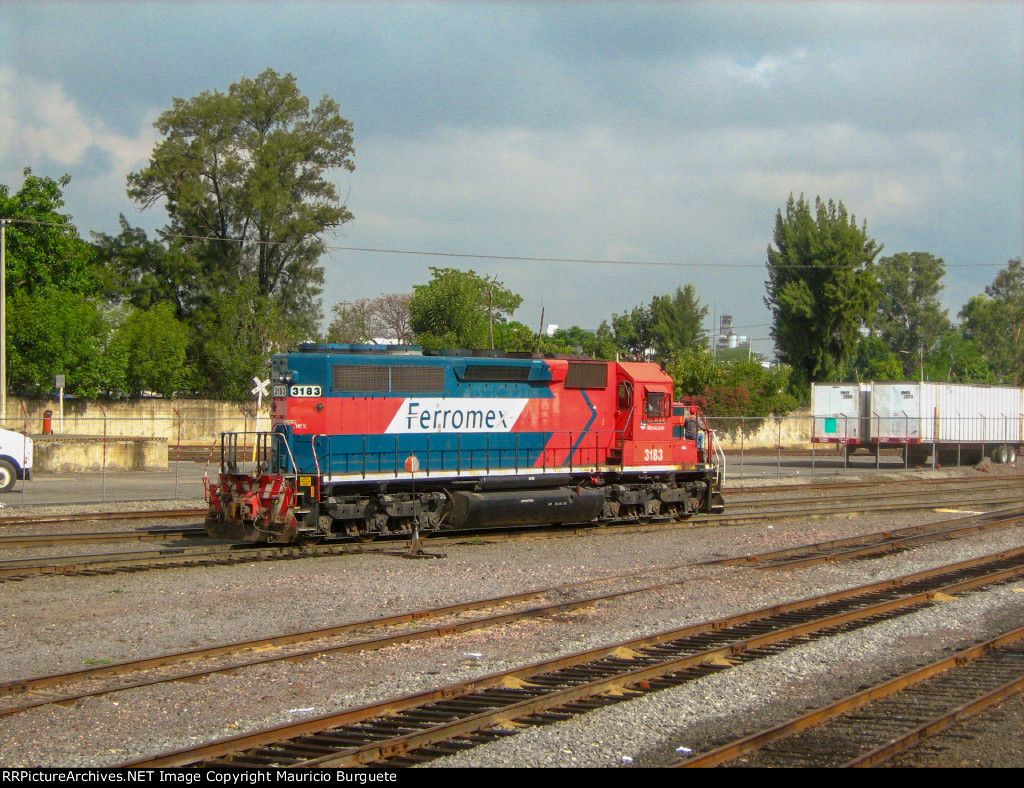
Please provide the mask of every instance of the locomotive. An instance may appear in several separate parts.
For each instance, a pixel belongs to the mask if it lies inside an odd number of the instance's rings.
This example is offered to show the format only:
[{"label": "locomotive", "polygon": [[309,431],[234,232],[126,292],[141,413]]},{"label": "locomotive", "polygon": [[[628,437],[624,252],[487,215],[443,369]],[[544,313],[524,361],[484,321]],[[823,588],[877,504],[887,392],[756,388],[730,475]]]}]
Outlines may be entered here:
[{"label": "locomotive", "polygon": [[684,517],[722,510],[723,457],[697,407],[673,401],[674,382],[654,363],[596,361],[573,356],[483,351],[426,351],[413,346],[307,345],[273,356],[271,431],[220,434],[220,471],[216,481],[204,477],[208,510],[206,529],[211,536],[266,543],[312,542],[345,536],[367,541],[383,535],[542,524],[603,523]]}]

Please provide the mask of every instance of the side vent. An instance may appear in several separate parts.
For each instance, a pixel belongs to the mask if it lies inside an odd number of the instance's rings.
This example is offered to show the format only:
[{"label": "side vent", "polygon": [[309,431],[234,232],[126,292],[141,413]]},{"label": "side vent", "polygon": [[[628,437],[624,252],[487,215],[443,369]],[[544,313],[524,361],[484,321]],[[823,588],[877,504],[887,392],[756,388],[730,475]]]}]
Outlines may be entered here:
[{"label": "side vent", "polygon": [[463,380],[470,381],[507,381],[516,382],[529,380],[532,366],[520,365],[515,366],[507,365],[479,365],[469,364],[466,368]]},{"label": "side vent", "polygon": [[608,375],[608,364],[603,362],[569,362],[567,375],[565,381],[565,388],[603,389],[607,387]]}]

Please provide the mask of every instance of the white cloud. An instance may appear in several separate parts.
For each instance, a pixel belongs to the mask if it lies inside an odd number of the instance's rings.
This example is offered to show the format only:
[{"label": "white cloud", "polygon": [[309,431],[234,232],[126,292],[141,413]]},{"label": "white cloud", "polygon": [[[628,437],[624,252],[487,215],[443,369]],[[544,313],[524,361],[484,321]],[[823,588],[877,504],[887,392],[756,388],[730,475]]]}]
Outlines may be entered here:
[{"label": "white cloud", "polygon": [[[152,125],[153,117],[145,118],[134,135],[119,134],[109,129],[103,121],[83,111],[77,102],[71,99],[60,84],[47,82],[22,75],[9,66],[0,66],[0,104],[4,110],[0,118],[0,150],[2,154],[0,177],[9,182],[18,177],[25,166],[32,167],[36,174],[56,177],[66,172],[72,174],[73,188],[84,189],[91,199],[102,200],[106,203],[126,202],[125,179],[128,173],[147,161],[158,136]],[[109,230],[114,223],[112,217],[104,220],[101,229]],[[61,168],[61,172],[46,171],[55,166]]]}]

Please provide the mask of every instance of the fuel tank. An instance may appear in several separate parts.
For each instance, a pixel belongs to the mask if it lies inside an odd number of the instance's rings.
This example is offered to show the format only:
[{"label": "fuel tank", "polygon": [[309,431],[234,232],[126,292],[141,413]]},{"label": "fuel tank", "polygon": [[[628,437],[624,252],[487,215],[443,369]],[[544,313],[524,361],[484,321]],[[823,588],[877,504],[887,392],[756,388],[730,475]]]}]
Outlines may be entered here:
[{"label": "fuel tank", "polygon": [[554,489],[476,492],[452,492],[453,508],[448,522],[452,528],[479,528],[552,523],[581,523],[593,521],[601,515],[605,502],[605,495],[600,489],[562,487]]}]

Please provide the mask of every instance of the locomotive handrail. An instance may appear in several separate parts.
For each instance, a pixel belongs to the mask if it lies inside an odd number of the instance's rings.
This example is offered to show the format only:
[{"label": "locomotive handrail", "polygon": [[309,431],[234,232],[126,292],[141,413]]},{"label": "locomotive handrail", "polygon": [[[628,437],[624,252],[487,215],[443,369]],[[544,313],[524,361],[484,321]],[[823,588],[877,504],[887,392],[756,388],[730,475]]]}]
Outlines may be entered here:
[{"label": "locomotive handrail", "polygon": [[[628,442],[628,429],[587,430],[592,439],[577,430],[536,433],[505,433],[451,434],[438,441],[439,435],[412,433],[349,436],[318,433],[291,442],[286,434],[275,431],[222,433],[224,471],[238,474],[249,462],[238,459],[248,451],[248,435],[257,437],[253,460],[270,461],[272,449],[283,456],[278,462],[279,471],[289,476],[311,473],[321,476],[351,476],[367,480],[384,476],[397,479],[405,477],[404,456],[410,452],[420,456],[422,473],[426,476],[510,472],[521,473],[531,469],[547,472],[584,470],[609,464],[619,466],[627,457],[616,453],[606,457],[604,452],[618,449]],[[706,437],[703,460],[725,466],[725,456],[715,431],[705,424],[702,432]],[[634,457],[629,466],[646,464]]]},{"label": "locomotive handrail", "polygon": [[714,454],[718,461],[718,483],[720,484],[724,482],[726,470],[726,457],[720,443],[715,436],[715,431],[708,427],[709,439],[709,443],[714,446]]}]

